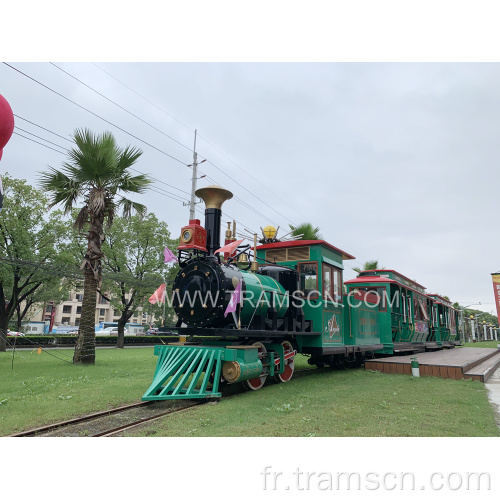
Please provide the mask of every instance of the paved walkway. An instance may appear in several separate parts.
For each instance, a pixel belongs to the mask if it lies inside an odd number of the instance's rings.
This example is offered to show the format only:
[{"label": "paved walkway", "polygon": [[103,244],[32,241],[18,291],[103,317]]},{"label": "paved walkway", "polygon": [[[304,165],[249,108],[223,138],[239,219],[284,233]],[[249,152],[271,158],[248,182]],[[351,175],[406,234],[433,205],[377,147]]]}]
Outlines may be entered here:
[{"label": "paved walkway", "polygon": [[485,384],[488,390],[488,397],[490,401],[494,407],[496,411],[496,416],[497,424],[500,428],[500,369],[499,367],[488,380]]}]

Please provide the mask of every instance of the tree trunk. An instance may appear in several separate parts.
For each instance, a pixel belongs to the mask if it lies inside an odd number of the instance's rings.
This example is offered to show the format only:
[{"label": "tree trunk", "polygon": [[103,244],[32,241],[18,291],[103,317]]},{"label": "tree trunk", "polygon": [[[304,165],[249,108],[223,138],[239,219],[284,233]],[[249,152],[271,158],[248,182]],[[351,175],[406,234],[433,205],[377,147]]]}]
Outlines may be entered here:
[{"label": "tree trunk", "polygon": [[0,352],[4,352],[6,351],[7,343],[7,335],[8,323],[9,321],[7,316],[2,315],[1,317],[0,315]]},{"label": "tree trunk", "polygon": [[126,316],[123,315],[119,318],[118,323],[118,335],[116,348],[124,348],[124,330],[127,320]]},{"label": "tree trunk", "polygon": [[75,348],[73,363],[82,364],[95,364],[95,320],[97,284],[93,271],[87,265],[85,268],[84,292],[78,338]]},{"label": "tree trunk", "polygon": [[17,331],[20,332],[21,332],[22,328],[22,321],[21,308],[19,304],[18,305],[16,309],[17,315]]}]

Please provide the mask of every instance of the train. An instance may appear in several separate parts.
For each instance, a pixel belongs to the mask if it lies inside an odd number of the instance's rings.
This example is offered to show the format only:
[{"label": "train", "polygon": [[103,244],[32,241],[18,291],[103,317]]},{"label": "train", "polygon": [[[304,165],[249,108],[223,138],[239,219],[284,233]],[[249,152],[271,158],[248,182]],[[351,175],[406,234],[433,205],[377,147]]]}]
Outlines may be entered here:
[{"label": "train", "polygon": [[178,321],[173,330],[177,330],[183,341],[154,346],[158,359],[153,381],[141,399],[150,400],[220,398],[223,385],[241,383],[247,390],[260,390],[270,378],[279,383],[289,382],[293,378],[295,358],[298,353],[308,356],[308,363],[320,367],[344,368],[361,365],[366,358],[404,354],[454,347],[459,344],[459,313],[448,299],[439,295],[426,293],[425,287],[392,269],[361,271],[355,279],[343,281],[344,262],[356,258],[324,240],[304,240],[286,235],[280,238],[272,225],[265,228],[260,239],[253,234],[253,246],[237,239],[235,223],[226,230],[224,246],[220,247],[222,204],[233,197],[231,192],[219,186],[210,186],[196,190],[196,195],[205,202],[204,228],[196,218],[182,228],[177,256],[180,269],[173,283],[171,299]]}]

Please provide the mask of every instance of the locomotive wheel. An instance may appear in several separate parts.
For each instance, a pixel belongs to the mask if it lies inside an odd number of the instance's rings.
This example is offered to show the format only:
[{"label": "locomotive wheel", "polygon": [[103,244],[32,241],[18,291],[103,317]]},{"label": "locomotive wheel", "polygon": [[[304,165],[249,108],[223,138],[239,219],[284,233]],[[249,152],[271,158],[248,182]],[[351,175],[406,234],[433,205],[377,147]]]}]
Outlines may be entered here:
[{"label": "locomotive wheel", "polygon": [[[244,381],[243,382],[243,387],[248,390],[257,390],[261,388],[265,383],[267,378],[268,372],[268,367],[263,367],[263,371],[260,377]],[[256,342],[251,345],[258,346],[258,356],[261,361],[265,358],[267,354],[267,350],[262,342]]]},{"label": "locomotive wheel", "polygon": [[[219,390],[223,387],[228,383],[226,379],[222,376],[222,371],[221,371],[219,383],[218,388],[219,386]],[[212,387],[213,387],[215,379],[215,370],[214,368],[209,376],[209,382]]]},{"label": "locomotive wheel", "polygon": [[[284,372],[280,374],[275,374],[274,378],[278,382],[284,383],[289,381],[292,377],[294,372],[294,361],[295,355],[285,360]],[[284,341],[280,344],[283,346],[285,356],[290,353],[293,353],[294,351],[292,344],[288,341]]]}]

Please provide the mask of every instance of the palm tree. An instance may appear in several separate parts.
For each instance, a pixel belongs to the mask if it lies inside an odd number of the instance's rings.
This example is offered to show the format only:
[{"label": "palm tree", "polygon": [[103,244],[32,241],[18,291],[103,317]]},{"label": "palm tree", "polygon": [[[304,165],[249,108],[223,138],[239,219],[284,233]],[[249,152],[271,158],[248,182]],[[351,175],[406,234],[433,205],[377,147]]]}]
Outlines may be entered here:
[{"label": "palm tree", "polygon": [[358,267],[351,268],[359,274],[363,271],[374,270],[380,269],[378,260],[372,260],[364,263],[363,269],[362,269]]},{"label": "palm tree", "polygon": [[319,231],[320,231],[319,227],[315,227],[315,229],[311,223],[304,223],[297,226],[289,225],[289,226],[292,231],[292,236],[297,236],[302,235],[300,239],[305,240],[322,240],[323,238]]},{"label": "palm tree", "polygon": [[131,176],[128,170],[143,153],[140,149],[128,146],[124,150],[118,147],[112,134],[108,132],[96,136],[89,129],[75,131],[74,139],[76,146],[68,151],[69,161],[63,163],[61,170],[50,167],[48,172],[41,172],[41,186],[52,195],[50,207],[63,203],[66,214],[74,207],[78,199],[83,198],[84,204],[77,215],[74,226],[88,241],[86,254],[82,264],[84,271],[84,293],[79,331],[73,359],[74,363],[95,364],[95,323],[96,293],[101,280],[101,261],[104,256],[101,250],[101,246],[104,239],[104,224],[111,228],[113,218],[119,208],[123,208],[123,217],[129,217],[133,211],[144,215],[147,207],[123,197],[118,193],[143,193],[152,181],[145,175]]}]

